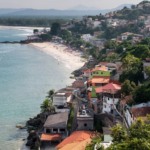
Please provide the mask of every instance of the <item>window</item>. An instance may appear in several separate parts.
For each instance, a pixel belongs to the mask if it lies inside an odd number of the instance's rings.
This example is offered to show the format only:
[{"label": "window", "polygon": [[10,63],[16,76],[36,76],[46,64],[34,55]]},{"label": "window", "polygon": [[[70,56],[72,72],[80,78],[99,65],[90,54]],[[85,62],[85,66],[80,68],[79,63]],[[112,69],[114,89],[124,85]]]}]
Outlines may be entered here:
[{"label": "window", "polygon": [[50,129],[46,129],[46,133],[51,133],[51,130]]},{"label": "window", "polygon": [[65,129],[60,129],[60,132],[64,133],[65,131]]},{"label": "window", "polygon": [[84,127],[87,127],[87,124],[85,122]]},{"label": "window", "polygon": [[53,129],[53,133],[57,133],[58,131],[58,129]]}]

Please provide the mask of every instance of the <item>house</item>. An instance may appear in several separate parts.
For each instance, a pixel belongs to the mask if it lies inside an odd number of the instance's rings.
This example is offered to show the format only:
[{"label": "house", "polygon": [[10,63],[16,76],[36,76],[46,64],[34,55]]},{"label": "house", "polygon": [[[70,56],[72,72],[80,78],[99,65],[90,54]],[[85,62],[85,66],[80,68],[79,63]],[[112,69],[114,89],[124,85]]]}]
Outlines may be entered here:
[{"label": "house", "polygon": [[109,83],[110,79],[110,77],[93,77],[93,78],[88,80],[88,86],[92,86],[97,87],[105,85],[108,83]]},{"label": "house", "polygon": [[124,115],[127,123],[129,127],[130,127],[135,120],[140,117],[140,118],[144,118],[145,117],[149,114],[150,114],[150,106],[140,107],[134,107],[134,106],[130,108],[130,107],[126,105],[124,108]]},{"label": "house", "polygon": [[65,139],[59,144],[56,147],[57,150],[84,150],[87,145],[88,144],[90,143],[92,139],[95,135],[95,133],[90,131],[76,131],[74,132],[70,135],[70,136]]},{"label": "house", "polygon": [[92,22],[92,27],[93,29],[99,27],[100,27],[101,23],[102,22],[96,19]]},{"label": "house", "polygon": [[109,83],[104,86],[96,88],[96,93],[102,93],[102,97],[103,105],[102,112],[104,113],[108,112],[106,113],[115,113],[116,107],[116,106],[118,103],[121,97],[121,95],[119,91],[121,90],[121,86],[117,84],[111,83]]},{"label": "house", "polygon": [[90,43],[95,46],[99,48],[100,49],[102,49],[103,48],[106,41],[105,39],[91,38],[89,42]]},{"label": "house", "polygon": [[67,107],[67,103],[69,103],[71,99],[72,95],[71,94],[63,93],[58,93],[60,92],[56,93],[53,95],[53,105],[57,107],[60,106],[62,106]]},{"label": "house", "polygon": [[133,33],[127,32],[123,33],[121,35],[121,40],[123,41],[128,39],[128,37],[133,35]]},{"label": "house", "polygon": [[112,139],[111,133],[112,133],[110,128],[106,127],[101,128],[103,129],[104,141],[104,142],[108,143],[112,141],[113,137]]},{"label": "house", "polygon": [[140,107],[140,108],[133,107],[131,108],[131,112],[133,116],[133,117],[135,121],[138,117],[143,118],[147,116],[149,113],[150,115],[150,107],[148,106],[144,107]]},{"label": "house", "polygon": [[117,64],[115,63],[105,62],[101,62],[97,65],[101,66],[102,66],[102,65],[107,67],[109,69],[107,70],[111,72],[115,70],[116,71],[119,69]]},{"label": "house", "polygon": [[92,86],[97,86],[95,87],[99,86],[102,86],[108,83],[109,83],[110,77],[110,72],[109,72],[107,67],[103,66],[96,66],[95,68],[91,70],[91,78],[87,81],[89,82],[87,82],[89,87]]},{"label": "house", "polygon": [[44,125],[44,134],[61,134],[62,136],[62,138],[67,136],[68,134],[67,128],[68,116],[68,112],[65,112],[56,114],[53,115],[49,115]]},{"label": "house", "polygon": [[83,72],[83,76],[87,77],[88,79],[91,75],[91,69],[87,69],[82,71]]},{"label": "house", "polygon": [[143,35],[131,33],[132,32],[124,32],[126,33],[122,33],[121,36],[121,41],[127,40],[130,36],[133,42],[139,41],[143,39]]},{"label": "house", "polygon": [[92,79],[94,77],[109,77],[110,76],[110,72],[109,72],[107,67],[105,66],[97,66],[99,67],[94,67],[96,68],[92,69],[91,74]]},{"label": "house", "polygon": [[61,89],[56,92],[53,96],[53,105],[57,107],[60,106],[62,106],[67,107],[68,103],[70,103],[72,99],[72,93],[75,88],[71,87],[67,87],[62,89]]},{"label": "house", "polygon": [[111,129],[106,127],[101,128],[103,129],[104,140],[102,140],[104,141],[100,144],[103,145],[104,149],[108,148],[112,143],[113,137],[112,139],[111,133]]},{"label": "house", "polygon": [[83,34],[81,37],[82,40],[86,42],[88,42],[94,37],[90,34]]},{"label": "house", "polygon": [[85,82],[81,80],[77,80],[72,83],[72,87],[77,88],[79,88],[80,89],[85,87],[84,83]]},{"label": "house", "polygon": [[77,114],[77,130],[93,130],[94,128],[94,120],[93,115],[89,115],[91,114],[87,112],[89,111],[83,109],[82,111],[81,108]]},{"label": "house", "polygon": [[41,40],[41,37],[40,39],[38,35],[31,35],[27,37],[29,41],[30,39],[30,41],[33,40]]}]

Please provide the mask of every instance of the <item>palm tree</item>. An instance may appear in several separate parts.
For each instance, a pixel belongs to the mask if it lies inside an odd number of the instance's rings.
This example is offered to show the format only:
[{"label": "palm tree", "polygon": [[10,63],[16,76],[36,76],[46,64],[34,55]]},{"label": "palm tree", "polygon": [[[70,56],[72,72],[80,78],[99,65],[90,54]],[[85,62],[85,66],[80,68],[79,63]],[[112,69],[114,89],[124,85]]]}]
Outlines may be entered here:
[{"label": "palm tree", "polygon": [[54,108],[53,103],[51,99],[47,98],[43,101],[43,102],[40,107],[41,108],[41,112],[51,112],[49,113],[54,112],[55,112],[55,106]]},{"label": "palm tree", "polygon": [[52,88],[48,93],[47,98],[50,98],[53,102],[53,95],[55,92],[54,88],[53,90]]}]

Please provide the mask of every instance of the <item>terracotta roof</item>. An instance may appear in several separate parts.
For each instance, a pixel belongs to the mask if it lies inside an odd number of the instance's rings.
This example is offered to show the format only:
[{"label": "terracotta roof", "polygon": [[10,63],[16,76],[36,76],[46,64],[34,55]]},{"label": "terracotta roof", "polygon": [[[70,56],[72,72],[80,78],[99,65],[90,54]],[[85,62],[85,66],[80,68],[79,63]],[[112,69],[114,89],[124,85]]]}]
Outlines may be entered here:
[{"label": "terracotta roof", "polygon": [[47,134],[43,133],[40,138],[42,142],[43,141],[54,141],[61,140],[61,135],[59,134]]},{"label": "terracotta roof", "polygon": [[89,138],[83,141],[79,142],[70,143],[59,149],[60,150],[85,150],[85,149],[87,145],[87,144],[91,143],[91,138]]},{"label": "terracotta roof", "polygon": [[84,82],[80,80],[76,81],[75,80],[72,84],[72,86],[76,88],[80,88],[84,87]]},{"label": "terracotta roof", "polygon": [[44,127],[53,128],[66,128],[67,126],[68,116],[68,112],[63,112],[61,113],[60,113],[48,116],[48,117],[44,125]]},{"label": "terracotta roof", "polygon": [[102,87],[97,87],[99,88],[95,88],[97,94],[98,93],[102,93],[103,91]]},{"label": "terracotta roof", "polygon": [[135,118],[136,116],[136,118],[139,117],[143,117],[147,115],[148,114],[150,114],[150,107],[143,107],[139,108],[131,108],[131,111]]},{"label": "terracotta roof", "polygon": [[58,145],[57,146],[56,148],[59,149],[63,147],[68,144],[76,142],[80,142],[93,137],[94,133],[89,131],[76,131],[74,132],[70,135],[70,136],[65,139]]},{"label": "terracotta roof", "polygon": [[96,68],[92,69],[92,73],[94,71],[99,71],[97,70],[104,71],[108,71],[108,68],[105,66],[102,66],[98,67],[94,67]]},{"label": "terracotta roof", "polygon": [[99,77],[97,78],[93,78],[90,80],[89,81],[89,82],[96,83],[109,83],[110,79],[110,77]]},{"label": "terracotta roof", "polygon": [[109,83],[104,86],[96,88],[96,93],[100,93],[104,92],[108,93],[107,92],[109,93],[116,92],[120,90],[121,90],[121,86],[117,84],[111,83]]}]

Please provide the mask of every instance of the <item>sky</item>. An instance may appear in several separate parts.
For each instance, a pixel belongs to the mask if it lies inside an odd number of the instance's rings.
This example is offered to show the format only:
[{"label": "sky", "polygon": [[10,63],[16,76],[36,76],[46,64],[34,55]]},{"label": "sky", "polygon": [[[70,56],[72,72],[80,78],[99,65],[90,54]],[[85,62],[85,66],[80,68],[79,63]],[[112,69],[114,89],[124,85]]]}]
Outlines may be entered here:
[{"label": "sky", "polygon": [[91,8],[92,7],[101,9],[114,8],[122,4],[136,4],[142,1],[143,0],[0,0],[0,8],[27,8],[44,9],[69,9],[79,5],[83,5]]}]

